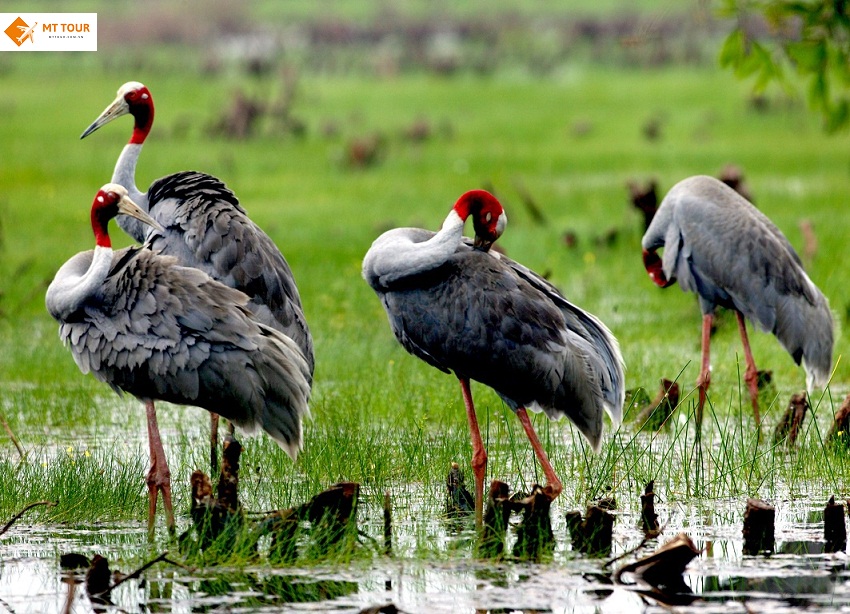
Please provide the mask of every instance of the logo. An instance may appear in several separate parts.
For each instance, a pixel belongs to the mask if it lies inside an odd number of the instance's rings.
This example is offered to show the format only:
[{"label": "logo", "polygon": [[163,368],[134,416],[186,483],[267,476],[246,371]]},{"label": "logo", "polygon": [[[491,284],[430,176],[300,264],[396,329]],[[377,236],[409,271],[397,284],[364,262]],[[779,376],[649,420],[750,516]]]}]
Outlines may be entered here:
[{"label": "logo", "polygon": [[0,28],[5,28],[4,32],[6,36],[0,36],[0,52],[91,51],[97,51],[97,13],[0,13]]},{"label": "logo", "polygon": [[6,34],[19,48],[28,38],[32,44],[35,42],[34,35],[34,31],[38,23],[34,22],[33,26],[29,26],[21,17],[17,17],[9,26],[5,31]]}]

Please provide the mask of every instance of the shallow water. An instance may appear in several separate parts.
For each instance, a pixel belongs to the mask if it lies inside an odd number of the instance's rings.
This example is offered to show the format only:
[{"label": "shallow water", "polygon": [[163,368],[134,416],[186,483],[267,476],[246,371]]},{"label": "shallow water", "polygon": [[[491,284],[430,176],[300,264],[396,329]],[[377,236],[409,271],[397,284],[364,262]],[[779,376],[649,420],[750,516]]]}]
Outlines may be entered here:
[{"label": "shallow water", "polygon": [[[432,530],[445,536],[434,548],[445,555],[423,559],[399,545],[410,541],[411,526],[395,524],[396,558],[377,556],[345,564],[295,568],[262,566],[234,569],[223,567],[190,570],[159,562],[139,579],[125,583],[111,595],[112,604],[93,606],[82,584],[76,585],[70,611],[147,612],[267,612],[292,611],[357,612],[366,607],[392,603],[405,612],[437,613],[536,611],[561,613],[582,612],[666,611],[658,600],[641,593],[649,589],[639,583],[613,586],[604,558],[593,558],[572,552],[559,509],[553,511],[553,525],[558,545],[550,563],[482,562],[470,557],[469,530],[454,534],[440,520]],[[733,612],[850,611],[850,566],[845,553],[823,554],[823,523],[816,520],[822,505],[778,502],[775,553],[770,556],[742,556],[741,521],[744,504],[715,502],[715,513],[706,515],[704,509],[656,506],[662,521],[668,523],[663,537],[649,542],[641,554],[647,554],[680,531],[686,531],[703,552],[689,564],[684,580],[694,595],[675,597],[674,610],[686,612]],[[63,612],[72,580],[83,581],[82,570],[74,576],[60,569],[59,556],[64,553],[100,554],[115,562],[134,550],[141,559],[149,558],[145,527],[131,523],[89,527],[28,525],[20,522],[0,539],[0,612]],[[642,540],[632,513],[618,512],[612,557],[635,547]],[[377,510],[371,523],[369,506],[362,506],[360,521],[366,534],[378,536]],[[626,573],[624,582],[637,582]],[[709,516],[713,524],[698,521]]]}]

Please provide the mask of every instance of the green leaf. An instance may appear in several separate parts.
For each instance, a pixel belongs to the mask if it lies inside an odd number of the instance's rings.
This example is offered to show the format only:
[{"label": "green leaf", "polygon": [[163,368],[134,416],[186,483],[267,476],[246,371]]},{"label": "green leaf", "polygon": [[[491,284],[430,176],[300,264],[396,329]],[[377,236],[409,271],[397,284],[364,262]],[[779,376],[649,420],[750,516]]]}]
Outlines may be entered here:
[{"label": "green leaf", "polygon": [[795,65],[798,71],[802,74],[822,71],[826,60],[826,48],[823,41],[801,41],[789,43],[785,45],[785,52]]},{"label": "green leaf", "polygon": [[737,67],[743,60],[746,54],[745,45],[745,38],[743,32],[740,28],[736,28],[731,32],[722,45],[719,57],[719,62],[722,67]]},{"label": "green leaf", "polygon": [[825,128],[828,133],[834,133],[840,130],[847,129],[850,125],[850,104],[847,99],[842,99],[826,114],[826,123]]}]

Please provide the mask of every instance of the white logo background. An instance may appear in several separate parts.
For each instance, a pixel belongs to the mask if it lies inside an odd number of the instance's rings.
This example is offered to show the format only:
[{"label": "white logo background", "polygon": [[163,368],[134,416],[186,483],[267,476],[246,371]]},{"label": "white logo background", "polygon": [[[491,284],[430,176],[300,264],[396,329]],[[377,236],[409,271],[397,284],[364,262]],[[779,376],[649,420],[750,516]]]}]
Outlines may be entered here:
[{"label": "white logo background", "polygon": [[[22,12],[20,13],[0,13],[0,51],[97,51],[97,13],[36,13]],[[4,31],[19,18],[24,21],[33,31],[19,46]],[[27,32],[14,32],[16,38]]]}]

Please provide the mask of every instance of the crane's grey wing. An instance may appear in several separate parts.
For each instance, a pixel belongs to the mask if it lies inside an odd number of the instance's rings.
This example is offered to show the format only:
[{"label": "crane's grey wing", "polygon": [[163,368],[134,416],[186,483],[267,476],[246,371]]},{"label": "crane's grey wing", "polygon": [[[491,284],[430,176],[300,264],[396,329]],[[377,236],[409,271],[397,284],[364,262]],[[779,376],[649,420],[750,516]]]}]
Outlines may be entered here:
[{"label": "crane's grey wing", "polygon": [[605,408],[616,425],[622,420],[622,410],[625,398],[625,386],[624,361],[617,340],[608,328],[596,317],[568,301],[554,285],[526,267],[506,257],[501,257],[506,265],[511,267],[520,277],[544,294],[561,310],[567,328],[582,338],[589,346],[589,350],[586,354],[591,377],[601,388],[605,403]]},{"label": "crane's grey wing", "polygon": [[797,364],[804,363],[811,384],[824,385],[829,376],[833,344],[833,321],[827,300],[806,274],[794,249],[775,225],[762,213],[725,184],[711,178],[698,177],[683,186],[679,183],[665,199],[663,206],[671,206],[672,216],[668,227],[663,259],[665,272],[672,270],[683,289],[698,293],[703,312],[708,313],[717,305],[736,309],[761,329],[773,333]]},{"label": "crane's grey wing", "polygon": [[82,306],[78,313],[60,325],[60,335],[69,345],[80,370],[93,372],[98,379],[140,398],[195,405],[222,415],[248,431],[262,427],[293,457],[302,446],[301,420],[308,412],[310,370],[298,346],[286,336],[255,321],[247,306],[249,297],[214,280],[197,269],[177,265],[175,258],[159,256],[147,249],[131,248],[114,253],[112,270],[98,293]]},{"label": "crane's grey wing", "polygon": [[233,193],[217,178],[193,170],[167,176],[154,182],[148,191],[149,211],[165,228],[165,233],[150,228],[147,237],[150,248],[163,254],[176,256],[182,265],[200,269],[215,279],[248,295],[252,301],[250,307],[263,323],[279,330],[296,342],[307,360],[312,374],[314,362],[313,342],[302,308],[300,296],[291,270],[285,258],[269,236],[250,219]]},{"label": "crane's grey wing", "polygon": [[454,257],[433,271],[400,280],[384,291],[379,291],[398,339],[407,350],[440,369],[453,371],[460,377],[473,379],[492,387],[514,409],[520,406],[543,410],[551,417],[568,416],[595,447],[599,445],[602,427],[601,417],[604,400],[595,371],[588,364],[588,354],[593,352],[591,344],[566,326],[564,314],[549,297],[491,255],[461,245]]}]

